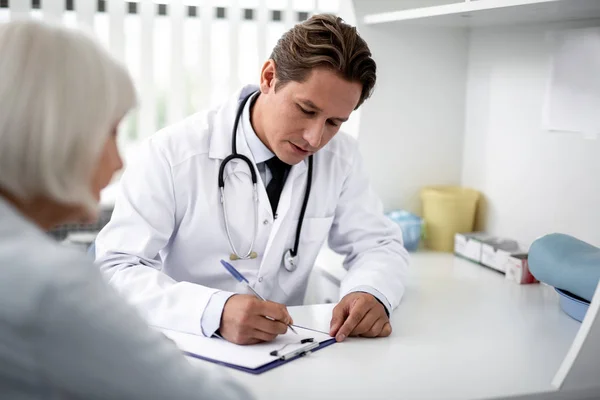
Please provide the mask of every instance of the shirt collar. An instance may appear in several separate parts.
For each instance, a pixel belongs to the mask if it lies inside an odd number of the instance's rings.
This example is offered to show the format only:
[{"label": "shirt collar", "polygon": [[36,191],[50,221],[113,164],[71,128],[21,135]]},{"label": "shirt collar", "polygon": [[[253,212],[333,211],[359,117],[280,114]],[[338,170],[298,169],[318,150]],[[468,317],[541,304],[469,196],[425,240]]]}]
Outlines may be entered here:
[{"label": "shirt collar", "polygon": [[256,92],[247,102],[242,113],[242,129],[247,143],[256,164],[259,164],[266,161],[275,156],[259,138],[254,130],[250,121],[250,110],[251,106],[260,92]]}]

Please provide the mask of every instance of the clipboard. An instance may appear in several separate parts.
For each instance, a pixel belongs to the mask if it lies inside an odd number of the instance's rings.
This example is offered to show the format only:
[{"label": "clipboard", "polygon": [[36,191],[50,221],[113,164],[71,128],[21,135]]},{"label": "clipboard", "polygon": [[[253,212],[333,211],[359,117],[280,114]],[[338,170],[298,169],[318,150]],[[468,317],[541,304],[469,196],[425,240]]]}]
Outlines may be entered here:
[{"label": "clipboard", "polygon": [[[333,344],[337,341],[326,333],[298,326],[294,326],[298,332],[298,336],[289,330],[286,334],[278,336],[273,342],[261,343],[254,345],[238,345],[216,337],[211,338],[165,329],[160,329],[168,338],[172,340],[185,355],[248,373],[258,375]],[[302,344],[301,340],[313,339]],[[278,354],[273,355],[274,351]]]}]

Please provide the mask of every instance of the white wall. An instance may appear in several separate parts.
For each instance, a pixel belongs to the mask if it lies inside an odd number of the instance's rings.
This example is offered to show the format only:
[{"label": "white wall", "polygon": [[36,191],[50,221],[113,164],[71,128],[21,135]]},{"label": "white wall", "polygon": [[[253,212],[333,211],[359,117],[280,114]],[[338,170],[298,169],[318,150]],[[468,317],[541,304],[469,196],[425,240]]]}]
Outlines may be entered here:
[{"label": "white wall", "polygon": [[459,184],[461,178],[467,55],[467,32],[460,29],[403,27],[394,24],[383,26],[365,26],[362,22],[362,16],[374,8],[381,8],[383,2],[372,1],[366,2],[356,1],[355,5],[360,33],[369,44],[378,67],[377,83],[374,95],[362,106],[359,134],[360,147],[374,187],[383,200],[385,209],[403,208],[418,212],[420,207],[419,192],[421,187],[431,184]]},{"label": "white wall", "polygon": [[551,44],[546,35],[548,31],[570,27],[599,26],[600,21],[590,21],[582,23],[547,24],[527,27],[510,27],[477,29],[470,33],[466,124],[462,178],[463,184],[482,191],[486,197],[483,226],[491,233],[512,237],[529,244],[538,236],[552,232],[568,233],[600,247],[600,142],[569,133],[549,133],[541,129],[543,104],[549,77]]}]

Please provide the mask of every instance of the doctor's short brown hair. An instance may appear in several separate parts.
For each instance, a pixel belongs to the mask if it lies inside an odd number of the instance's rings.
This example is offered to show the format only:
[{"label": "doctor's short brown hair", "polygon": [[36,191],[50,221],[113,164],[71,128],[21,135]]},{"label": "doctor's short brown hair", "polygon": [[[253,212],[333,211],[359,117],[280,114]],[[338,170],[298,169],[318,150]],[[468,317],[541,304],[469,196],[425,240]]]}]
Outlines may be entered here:
[{"label": "doctor's short brown hair", "polygon": [[275,62],[277,83],[275,87],[276,90],[290,81],[303,82],[315,67],[323,67],[332,69],[345,79],[351,82],[358,82],[362,84],[362,91],[356,109],[371,95],[376,81],[376,66],[367,43],[360,37],[355,27],[348,25],[339,17],[329,14],[318,14],[303,22],[296,25],[281,37],[274,48],[270,57]]}]

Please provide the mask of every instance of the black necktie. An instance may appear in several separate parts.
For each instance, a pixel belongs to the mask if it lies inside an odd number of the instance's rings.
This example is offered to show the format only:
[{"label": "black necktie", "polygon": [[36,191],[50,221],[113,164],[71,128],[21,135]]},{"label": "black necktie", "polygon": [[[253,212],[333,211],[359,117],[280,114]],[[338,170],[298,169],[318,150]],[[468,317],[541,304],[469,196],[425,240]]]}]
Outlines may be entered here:
[{"label": "black necktie", "polygon": [[276,214],[277,208],[281,193],[289,170],[291,166],[278,159],[277,156],[265,161],[271,172],[272,178],[266,188],[267,193],[271,206],[274,217]]}]

